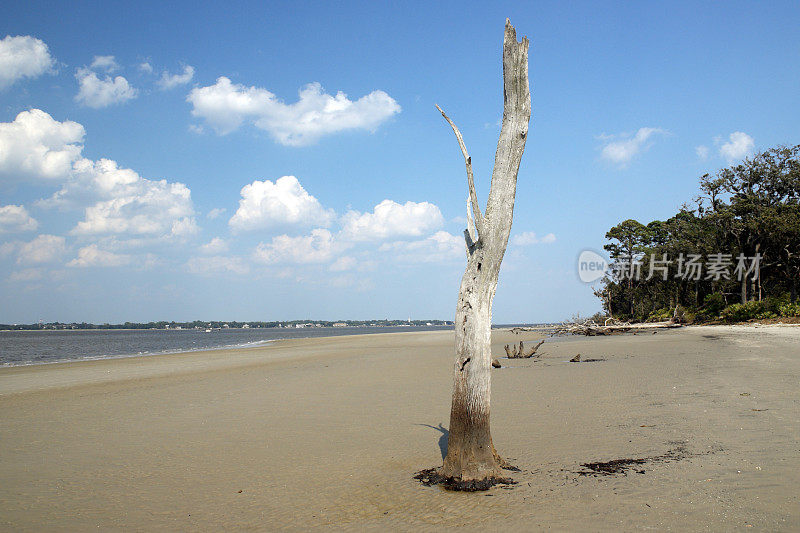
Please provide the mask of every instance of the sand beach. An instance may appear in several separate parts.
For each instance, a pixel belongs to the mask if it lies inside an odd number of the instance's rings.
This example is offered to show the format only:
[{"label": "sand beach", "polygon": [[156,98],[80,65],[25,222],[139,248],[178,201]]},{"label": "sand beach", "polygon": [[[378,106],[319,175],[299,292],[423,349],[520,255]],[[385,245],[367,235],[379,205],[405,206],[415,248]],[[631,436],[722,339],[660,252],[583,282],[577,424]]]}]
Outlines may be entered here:
[{"label": "sand beach", "polygon": [[[511,475],[518,484],[479,493],[456,493],[421,485],[412,477],[416,471],[440,465],[446,444],[451,382],[452,332],[399,333],[282,341],[256,348],[7,368],[0,368],[0,529],[17,531],[136,530],[147,531],[352,529],[430,530],[443,528],[539,530],[798,530],[800,524],[800,327],[692,327],[631,336],[548,338],[538,359],[500,360],[504,367],[493,371],[492,432],[498,452],[522,470]],[[493,354],[501,356],[506,342],[536,340],[537,334],[493,331]],[[569,363],[576,354],[595,362]]]}]

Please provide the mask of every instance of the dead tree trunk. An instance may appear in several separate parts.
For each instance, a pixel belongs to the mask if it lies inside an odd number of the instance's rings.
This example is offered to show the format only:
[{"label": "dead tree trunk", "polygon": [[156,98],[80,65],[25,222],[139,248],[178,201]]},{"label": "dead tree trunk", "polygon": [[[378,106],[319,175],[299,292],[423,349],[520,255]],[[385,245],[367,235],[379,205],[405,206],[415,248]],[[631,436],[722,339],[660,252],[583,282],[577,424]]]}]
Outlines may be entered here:
[{"label": "dead tree trunk", "polygon": [[492,309],[501,264],[507,245],[512,223],[517,175],[527,136],[531,110],[531,103],[528,78],[528,38],[517,41],[515,28],[506,19],[503,49],[504,111],[485,216],[480,211],[474,184],[471,161],[459,130],[443,111],[439,109],[454,131],[466,162],[469,194],[474,224],[465,231],[467,246],[467,265],[461,283],[455,319],[455,346],[454,379],[447,454],[439,474],[450,480],[453,487],[458,488],[459,481],[466,490],[484,489],[503,479],[501,473],[503,462],[494,449],[490,432],[491,354],[490,350]]}]

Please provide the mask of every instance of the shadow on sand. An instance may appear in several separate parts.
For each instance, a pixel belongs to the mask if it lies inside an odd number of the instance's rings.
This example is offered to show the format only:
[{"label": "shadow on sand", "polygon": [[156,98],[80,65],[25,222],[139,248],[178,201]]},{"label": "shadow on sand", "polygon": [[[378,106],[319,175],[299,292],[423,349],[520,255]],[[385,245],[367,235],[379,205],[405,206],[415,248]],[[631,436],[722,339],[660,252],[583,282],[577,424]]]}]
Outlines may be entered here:
[{"label": "shadow on sand", "polygon": [[438,445],[440,449],[442,460],[444,460],[447,454],[449,433],[448,429],[443,427],[444,426],[440,423],[438,427],[427,424],[416,424],[418,425],[431,428],[442,433],[438,441]]}]

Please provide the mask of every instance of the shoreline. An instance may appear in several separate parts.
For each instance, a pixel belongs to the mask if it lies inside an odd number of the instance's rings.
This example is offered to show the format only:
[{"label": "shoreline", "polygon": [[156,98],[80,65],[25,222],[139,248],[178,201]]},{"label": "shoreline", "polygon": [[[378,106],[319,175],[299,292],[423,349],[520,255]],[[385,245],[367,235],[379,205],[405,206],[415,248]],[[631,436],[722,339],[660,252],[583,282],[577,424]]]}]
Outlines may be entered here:
[{"label": "shoreline", "polygon": [[[359,337],[436,334],[441,332],[452,334],[452,330],[428,330],[430,331],[373,333],[319,337],[303,337],[269,340],[257,346],[222,347],[172,352],[58,361],[32,364],[0,366],[0,397],[6,394],[24,392],[37,389],[33,382],[40,378],[35,375],[40,372],[46,376],[42,388],[58,388],[111,382],[128,379],[154,378],[179,373],[191,374],[254,365],[266,365],[288,360],[300,360],[319,357],[313,354],[298,354],[293,352],[299,347],[308,344],[324,344],[348,338]],[[272,347],[276,352],[262,353]],[[25,385],[20,383],[24,375]],[[146,361],[153,361],[149,366]]]},{"label": "shoreline", "polygon": [[189,354],[210,351],[223,351],[262,347],[274,342],[292,339],[267,339],[267,340],[224,346],[203,348],[170,350],[150,353],[123,354],[111,355],[85,356],[73,359],[65,359],[50,361],[27,362],[15,363],[0,363],[0,369],[46,365],[65,364],[96,361],[134,358],[143,357],[141,358],[160,356],[164,356],[180,354]]},{"label": "shoreline", "polygon": [[[78,359],[69,359],[50,361],[15,363],[0,363],[0,378],[4,369],[58,365],[65,365],[112,360],[147,358],[182,355],[189,356],[193,354],[212,352],[227,352],[263,348],[280,342],[310,339],[324,341],[341,337],[424,333],[441,332],[449,332],[451,328],[443,329],[437,329],[418,331],[378,332],[360,333],[352,335],[315,336],[272,339],[206,348],[169,350],[160,352],[93,356],[89,356]],[[681,324],[681,328],[691,329],[702,328],[721,328],[730,331],[740,331],[755,330],[761,328],[796,328],[800,331],[800,323],[753,323],[749,322],[730,324]],[[582,334],[549,334],[550,326],[534,327],[527,327],[519,333],[540,336],[547,339],[559,339],[563,341],[592,337]],[[492,327],[493,334],[501,332],[511,334],[516,326],[508,326]],[[623,336],[636,334],[631,331],[617,334]],[[109,331],[108,330],[80,330],[78,331]],[[133,329],[116,331],[141,331]],[[38,331],[36,330],[14,330],[18,331]]]},{"label": "shoreline", "polygon": [[[236,343],[213,346],[190,348],[184,347],[146,352],[107,354],[81,355],[67,359],[35,361],[26,360],[19,362],[9,361],[0,363],[0,369],[24,366],[32,366],[109,359],[120,359],[136,357],[146,357],[220,350],[235,350],[265,345],[280,340],[312,338],[323,338],[360,335],[383,334],[403,332],[442,331],[452,330],[452,326],[416,326],[410,329],[393,326],[363,327],[356,326],[344,328],[307,328],[313,331],[319,332],[323,329],[333,330],[340,333],[333,335],[313,335],[305,334],[305,328],[285,328],[289,331],[298,335],[265,339],[244,341]],[[62,331],[99,333],[106,332],[119,332],[138,333],[144,331],[163,332],[167,330],[109,329],[95,329],[93,330],[64,330]],[[258,334],[259,328],[230,328],[217,331],[250,332]],[[59,334],[62,330],[5,330],[29,333],[39,333],[45,331]],[[203,330],[169,330],[179,332],[183,334],[196,334],[205,333]],[[394,330],[392,331],[374,331],[383,328]],[[280,331],[281,328],[262,328]],[[357,330],[365,327],[364,331]]]}]

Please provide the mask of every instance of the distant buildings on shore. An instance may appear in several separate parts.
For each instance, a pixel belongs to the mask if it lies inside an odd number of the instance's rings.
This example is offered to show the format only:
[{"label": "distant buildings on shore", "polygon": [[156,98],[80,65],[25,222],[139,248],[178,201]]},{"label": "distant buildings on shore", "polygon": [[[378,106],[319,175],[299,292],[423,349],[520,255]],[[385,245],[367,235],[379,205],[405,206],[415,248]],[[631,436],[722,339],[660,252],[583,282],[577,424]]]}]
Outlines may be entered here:
[{"label": "distant buildings on shore", "polygon": [[454,322],[443,320],[396,320],[382,319],[382,320],[310,321],[305,320],[264,322],[260,321],[243,322],[233,321],[226,322],[216,321],[199,321],[185,322],[165,321],[142,323],[127,322],[120,324],[66,323],[54,322],[46,323],[42,321],[32,324],[0,324],[0,330],[75,330],[98,329],[144,329],[181,330],[194,330],[209,331],[227,329],[289,328],[360,327],[410,327],[433,326],[452,326]]}]

